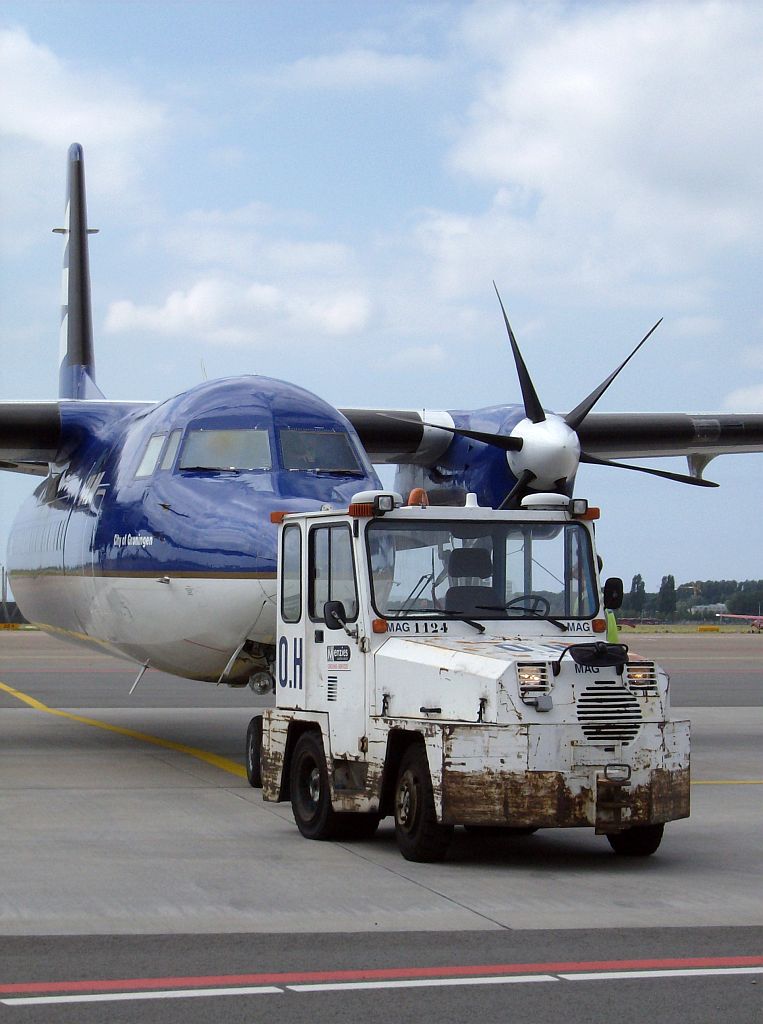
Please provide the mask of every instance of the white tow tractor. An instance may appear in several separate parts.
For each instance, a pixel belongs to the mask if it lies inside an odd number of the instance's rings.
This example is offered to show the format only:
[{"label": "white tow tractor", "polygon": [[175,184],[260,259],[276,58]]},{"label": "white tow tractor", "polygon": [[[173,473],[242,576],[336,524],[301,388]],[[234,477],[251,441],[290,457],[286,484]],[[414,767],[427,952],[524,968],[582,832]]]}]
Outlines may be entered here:
[{"label": "white tow tractor", "polygon": [[363,491],[346,510],[289,514],[280,518],[276,705],[250,723],[247,758],[250,783],[262,786],[265,801],[290,801],[298,828],[307,839],[370,837],[383,817],[393,814],[399,850],[408,860],[433,861],[444,857],[455,826],[527,834],[546,827],[589,827],[606,836],[615,853],[644,857],[658,849],[665,822],[689,815],[689,722],[670,720],[667,676],[656,664],[629,656],[627,646],[607,641],[606,609],[620,605],[623,582],[612,578],[600,589],[593,524],[599,513],[584,501],[553,494],[528,495],[518,511],[481,509],[469,495],[466,507],[405,505],[397,494]]}]

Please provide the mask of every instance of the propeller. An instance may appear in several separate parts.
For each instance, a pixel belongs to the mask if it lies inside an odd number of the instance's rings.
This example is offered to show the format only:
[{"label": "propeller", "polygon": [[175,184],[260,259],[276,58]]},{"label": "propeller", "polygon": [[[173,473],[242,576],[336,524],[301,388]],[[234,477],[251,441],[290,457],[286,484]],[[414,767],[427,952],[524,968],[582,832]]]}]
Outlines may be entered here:
[{"label": "propeller", "polygon": [[492,445],[506,452],[508,462],[517,482],[501,504],[502,509],[519,507],[523,498],[529,493],[547,491],[570,494],[579,463],[631,470],[694,486],[717,487],[718,483],[682,474],[599,458],[582,450],[577,431],[603,394],[662,322],[662,318],[650,329],[622,363],[584,399],[564,417],[544,411],[516,340],[495,282],[493,283],[503,316],[513,354],[523,400],[525,416],[508,435],[460,428],[437,426],[456,435]]}]

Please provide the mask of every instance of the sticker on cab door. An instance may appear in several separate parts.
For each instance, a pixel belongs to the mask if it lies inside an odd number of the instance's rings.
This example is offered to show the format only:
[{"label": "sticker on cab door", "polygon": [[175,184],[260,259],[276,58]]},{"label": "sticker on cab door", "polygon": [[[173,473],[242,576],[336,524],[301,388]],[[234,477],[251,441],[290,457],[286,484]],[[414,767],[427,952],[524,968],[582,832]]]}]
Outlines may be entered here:
[{"label": "sticker on cab door", "polygon": [[327,645],[326,649],[328,665],[328,668],[334,671],[345,671],[350,669],[351,649],[349,645]]}]

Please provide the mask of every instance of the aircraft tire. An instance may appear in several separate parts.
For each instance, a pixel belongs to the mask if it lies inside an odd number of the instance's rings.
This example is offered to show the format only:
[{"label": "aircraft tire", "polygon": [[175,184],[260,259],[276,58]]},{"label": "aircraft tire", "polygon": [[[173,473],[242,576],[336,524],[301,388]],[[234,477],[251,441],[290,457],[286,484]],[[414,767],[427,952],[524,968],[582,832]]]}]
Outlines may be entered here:
[{"label": "aircraft tire", "polygon": [[258,789],[262,788],[261,759],[261,751],[263,724],[262,715],[252,717],[247,729],[245,762],[247,778],[250,786]]},{"label": "aircraft tire", "polygon": [[338,830],[339,823],[338,816],[332,807],[328,774],[322,740],[317,732],[310,731],[302,734],[297,741],[291,763],[290,780],[291,803],[295,821],[302,835],[309,839],[324,840],[334,837]]},{"label": "aircraft tire", "polygon": [[619,833],[608,834],[607,839],[614,852],[620,856],[643,857],[653,854],[658,848],[662,840],[664,829],[664,823],[645,826],[636,826]]},{"label": "aircraft tire", "polygon": [[396,783],[394,805],[396,838],[400,852],[406,860],[420,862],[436,862],[444,859],[452,838],[453,826],[443,825],[437,822],[430,771],[425,749],[420,743],[412,743],[403,755]]}]

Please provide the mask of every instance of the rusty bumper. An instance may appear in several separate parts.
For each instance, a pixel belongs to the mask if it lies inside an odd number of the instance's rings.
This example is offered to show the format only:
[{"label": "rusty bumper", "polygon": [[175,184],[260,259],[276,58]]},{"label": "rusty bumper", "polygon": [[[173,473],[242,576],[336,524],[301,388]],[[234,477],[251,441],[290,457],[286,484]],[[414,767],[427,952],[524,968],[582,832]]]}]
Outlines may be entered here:
[{"label": "rusty bumper", "polygon": [[689,816],[689,769],[669,771],[660,768],[649,773],[647,781],[629,785],[612,783],[600,776],[591,780],[571,779],[561,772],[539,771],[519,773],[471,773],[445,770],[442,776],[443,822],[455,824],[485,824],[515,826],[556,827],[594,826],[599,831],[608,832],[627,827],[665,822]]},{"label": "rusty bumper", "polygon": [[454,824],[483,824],[528,827],[593,827],[602,832],[614,832],[637,825],[658,824],[690,815],[690,756],[689,723],[682,722],[645,723],[633,744],[598,746],[586,742],[575,724],[560,723],[542,727],[449,727],[444,736],[441,787],[443,821]]}]

